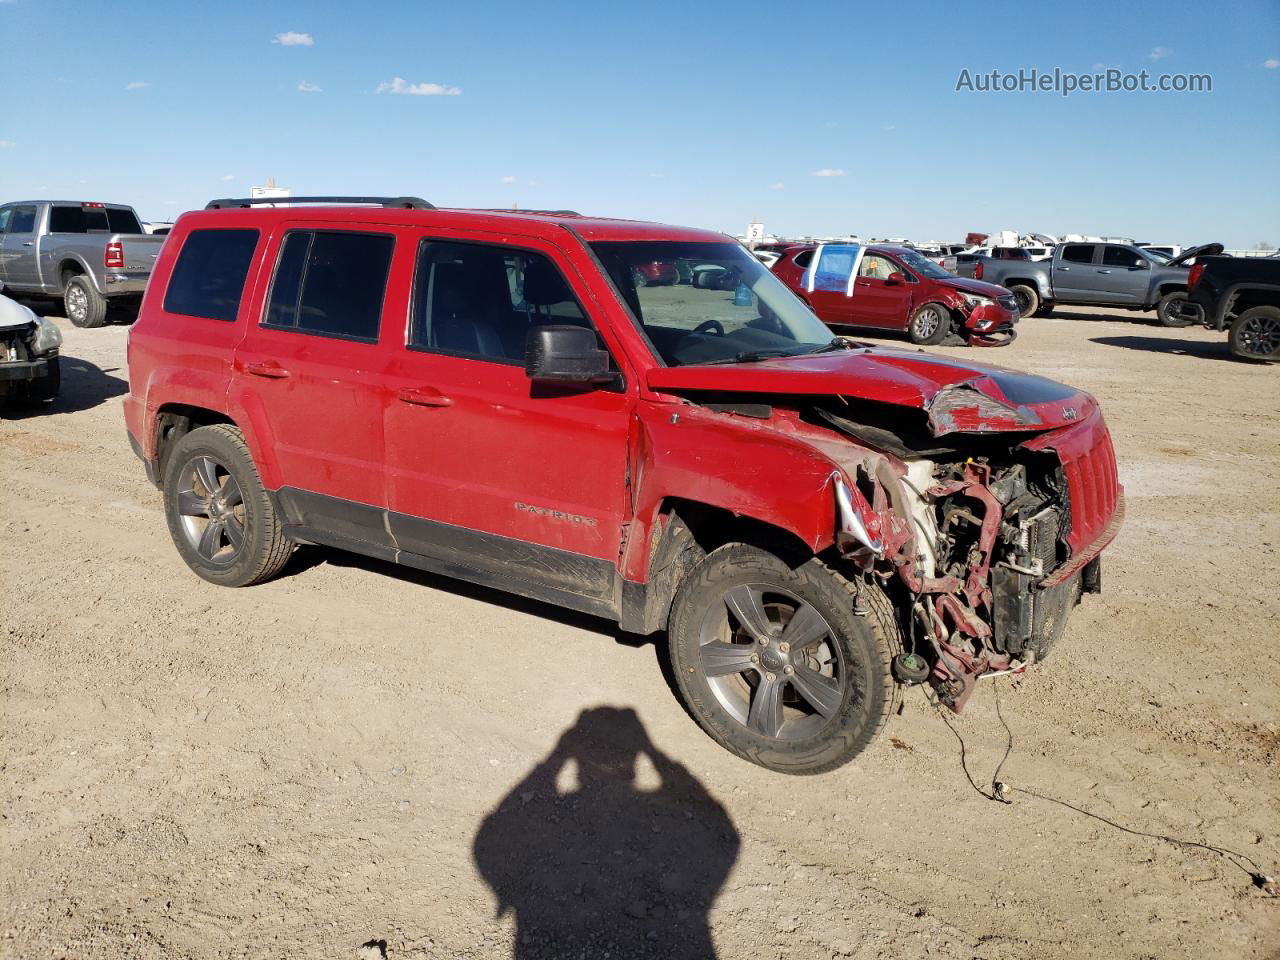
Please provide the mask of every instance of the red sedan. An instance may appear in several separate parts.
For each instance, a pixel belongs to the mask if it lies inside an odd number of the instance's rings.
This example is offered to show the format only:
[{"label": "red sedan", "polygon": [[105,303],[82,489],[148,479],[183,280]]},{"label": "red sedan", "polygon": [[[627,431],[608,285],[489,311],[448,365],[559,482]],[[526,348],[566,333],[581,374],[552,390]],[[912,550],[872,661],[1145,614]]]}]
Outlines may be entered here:
[{"label": "red sedan", "polygon": [[972,346],[1003,346],[1015,339],[1018,308],[1009,291],[997,285],[955,276],[911,248],[892,246],[862,247],[854,244],[812,244],[788,248],[771,270],[829,326],[871,328],[905,332],[915,344],[938,344],[954,333]]}]

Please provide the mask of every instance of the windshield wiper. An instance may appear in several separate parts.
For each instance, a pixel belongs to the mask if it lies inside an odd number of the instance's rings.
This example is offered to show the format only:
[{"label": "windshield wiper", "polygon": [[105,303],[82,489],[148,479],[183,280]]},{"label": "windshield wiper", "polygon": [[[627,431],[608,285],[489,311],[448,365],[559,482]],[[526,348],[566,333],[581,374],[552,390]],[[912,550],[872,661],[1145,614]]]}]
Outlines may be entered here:
[{"label": "windshield wiper", "polygon": [[804,355],[805,354],[796,354],[789,351],[775,350],[742,351],[731,357],[708,361],[697,365],[713,365],[735,363],[757,362],[765,360]]},{"label": "windshield wiper", "polygon": [[819,354],[838,350],[853,349],[857,348],[853,342],[841,337],[835,337],[828,343],[810,352],[807,355]]}]

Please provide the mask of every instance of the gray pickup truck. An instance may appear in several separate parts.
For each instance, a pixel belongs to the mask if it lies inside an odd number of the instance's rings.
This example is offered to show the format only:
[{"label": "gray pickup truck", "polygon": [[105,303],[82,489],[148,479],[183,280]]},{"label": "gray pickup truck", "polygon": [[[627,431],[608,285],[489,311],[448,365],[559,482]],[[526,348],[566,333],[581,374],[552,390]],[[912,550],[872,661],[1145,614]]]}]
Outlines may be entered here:
[{"label": "gray pickup truck", "polygon": [[108,307],[135,313],[165,237],[146,235],[135,211],[126,205],[73,201],[20,201],[0,205],[0,287],[12,295],[29,298],[63,298],[67,317],[78,327],[100,327],[108,321]]},{"label": "gray pickup truck", "polygon": [[1208,244],[1188,250],[1179,257],[1165,262],[1134,245],[1108,242],[1070,242],[1058,244],[1050,260],[1038,261],[982,258],[975,263],[975,278],[1007,287],[1017,300],[1021,317],[1044,314],[1061,304],[1115,307],[1141,311],[1155,310],[1161,323],[1172,328],[1192,322],[1181,313],[1187,299],[1189,259],[1222,252],[1222,244]]}]

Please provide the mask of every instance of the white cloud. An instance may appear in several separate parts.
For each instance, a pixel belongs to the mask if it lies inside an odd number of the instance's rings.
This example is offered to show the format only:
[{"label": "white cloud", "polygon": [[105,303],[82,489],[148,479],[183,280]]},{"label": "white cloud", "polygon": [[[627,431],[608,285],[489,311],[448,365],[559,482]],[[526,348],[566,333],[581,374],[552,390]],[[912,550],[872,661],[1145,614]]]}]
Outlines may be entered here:
[{"label": "white cloud", "polygon": [[125,90],[135,90],[147,88],[151,85],[149,82],[141,81],[132,81],[127,84]]},{"label": "white cloud", "polygon": [[221,178],[222,181],[227,182],[231,181],[235,179],[234,175],[223,175]]},{"label": "white cloud", "polygon": [[777,182],[769,185],[768,189],[773,190],[780,190],[785,189],[785,184],[781,182]]},{"label": "white cloud", "polygon": [[832,168],[823,168],[813,172],[810,176],[827,178],[828,177],[842,177],[846,175],[844,169]]},{"label": "white cloud", "polygon": [[1275,69],[1280,68],[1280,58],[1273,57],[1263,61],[1263,67],[1267,69]]},{"label": "white cloud", "polygon": [[307,81],[302,81],[297,86],[298,91],[306,93],[315,93],[322,92],[322,88],[317,84]]},{"label": "white cloud", "polygon": [[309,47],[314,45],[314,38],[308,33],[288,31],[286,32],[278,33],[271,42],[283,46],[304,46]]},{"label": "white cloud", "polygon": [[517,177],[509,175],[501,177],[501,182],[505,184],[511,184],[517,182]]},{"label": "white cloud", "polygon": [[462,94],[461,88],[448,86],[436,83],[419,83],[413,84],[406,82],[402,77],[394,77],[392,81],[379,84],[375,91],[377,93],[385,93],[420,96],[458,96]]},{"label": "white cloud", "polygon": [[1160,60],[1165,59],[1172,55],[1174,51],[1168,47],[1158,46],[1153,49],[1149,55],[1149,59],[1154,60]]},{"label": "white cloud", "polygon": [[9,140],[0,140],[0,149],[12,148],[16,145],[15,141]]}]

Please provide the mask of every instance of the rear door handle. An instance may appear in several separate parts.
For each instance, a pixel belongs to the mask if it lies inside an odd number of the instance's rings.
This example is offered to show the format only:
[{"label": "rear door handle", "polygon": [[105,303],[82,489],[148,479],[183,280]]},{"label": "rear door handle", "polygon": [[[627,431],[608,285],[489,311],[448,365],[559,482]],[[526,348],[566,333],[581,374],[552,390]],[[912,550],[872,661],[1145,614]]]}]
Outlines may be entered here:
[{"label": "rear door handle", "polygon": [[397,391],[397,397],[401,401],[409,404],[432,407],[447,407],[453,405],[453,400],[431,387],[421,388],[402,388]]},{"label": "rear door handle", "polygon": [[1110,274],[1113,272],[1109,269],[1099,269],[1097,272],[1101,274]]},{"label": "rear door handle", "polygon": [[26,247],[30,247],[34,246],[34,242],[30,241],[26,241],[28,242],[23,242],[23,246]]},{"label": "rear door handle", "polygon": [[248,374],[264,378],[283,379],[290,376],[289,372],[273,360],[245,363],[243,369]]}]

